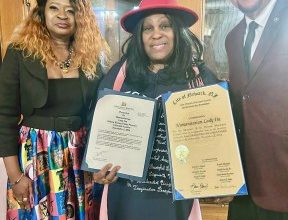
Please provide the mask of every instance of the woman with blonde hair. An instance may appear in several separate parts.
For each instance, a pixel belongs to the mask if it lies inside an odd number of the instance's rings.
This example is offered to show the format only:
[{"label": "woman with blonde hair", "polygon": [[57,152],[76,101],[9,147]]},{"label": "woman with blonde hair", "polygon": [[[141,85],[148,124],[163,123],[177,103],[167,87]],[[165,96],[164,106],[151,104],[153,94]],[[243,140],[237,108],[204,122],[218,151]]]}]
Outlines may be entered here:
[{"label": "woman with blonde hair", "polygon": [[[93,197],[93,178],[91,174],[80,170],[81,161],[86,139],[87,130],[89,126],[90,114],[95,104],[95,96],[101,75],[100,60],[105,61],[109,51],[108,47],[101,35],[89,0],[37,0],[37,5],[28,17],[15,31],[3,62],[0,74],[0,156],[3,157],[8,176],[7,213],[7,219],[96,219],[96,203]],[[109,165],[103,168],[104,172],[110,168]]]}]

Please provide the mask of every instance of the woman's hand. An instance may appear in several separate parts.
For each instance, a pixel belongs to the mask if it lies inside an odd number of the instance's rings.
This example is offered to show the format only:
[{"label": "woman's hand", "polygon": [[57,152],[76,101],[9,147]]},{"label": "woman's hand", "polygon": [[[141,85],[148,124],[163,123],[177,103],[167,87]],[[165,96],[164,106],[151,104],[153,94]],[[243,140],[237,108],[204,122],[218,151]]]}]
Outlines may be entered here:
[{"label": "woman's hand", "polygon": [[[112,168],[112,164],[106,164],[101,170],[96,173],[93,174],[93,178],[94,182],[96,182],[102,184],[110,184],[115,182],[119,178],[116,175],[119,170],[120,170],[120,166],[115,166],[115,167]],[[109,172],[109,171],[111,168],[113,169]]]},{"label": "woman's hand", "polygon": [[20,180],[20,181],[12,186],[12,189],[14,197],[22,209],[30,210],[32,208],[33,204],[33,195],[32,180],[24,175]]},{"label": "woman's hand", "polygon": [[21,171],[19,166],[19,162],[18,156],[15,155],[13,156],[4,157],[3,159],[5,164],[6,171],[9,179],[9,181],[12,185],[12,187],[13,195],[17,202],[18,202],[22,209],[28,209],[28,210],[32,208],[34,203],[33,202],[33,195],[32,180],[24,175]]}]

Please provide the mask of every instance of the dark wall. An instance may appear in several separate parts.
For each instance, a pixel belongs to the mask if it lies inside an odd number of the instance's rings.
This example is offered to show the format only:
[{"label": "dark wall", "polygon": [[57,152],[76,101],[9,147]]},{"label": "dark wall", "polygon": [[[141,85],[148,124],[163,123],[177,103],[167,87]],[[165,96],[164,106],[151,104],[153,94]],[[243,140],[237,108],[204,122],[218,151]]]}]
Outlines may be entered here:
[{"label": "dark wall", "polygon": [[2,60],[1,49],[1,45],[0,47],[0,67],[1,69]]}]

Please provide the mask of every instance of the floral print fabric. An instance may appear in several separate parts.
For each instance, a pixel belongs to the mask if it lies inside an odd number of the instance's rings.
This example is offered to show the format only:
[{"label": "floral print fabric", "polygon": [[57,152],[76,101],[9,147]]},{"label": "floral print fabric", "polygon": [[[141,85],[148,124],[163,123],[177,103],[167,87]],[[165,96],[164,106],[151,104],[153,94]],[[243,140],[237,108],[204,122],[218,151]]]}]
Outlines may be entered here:
[{"label": "floral print fabric", "polygon": [[87,131],[83,128],[75,132],[69,131],[59,132],[36,129],[22,126],[20,130],[20,142],[21,148],[19,154],[21,168],[25,175],[31,178],[33,182],[33,199],[30,201],[33,206],[31,210],[22,210],[14,198],[12,190],[8,182],[7,213],[7,219],[17,219],[21,220],[26,219],[56,219],[74,219],[78,220],[97,219],[96,214],[96,205],[93,196],[93,183],[91,173],[80,170],[82,156],[84,152],[86,132]]}]

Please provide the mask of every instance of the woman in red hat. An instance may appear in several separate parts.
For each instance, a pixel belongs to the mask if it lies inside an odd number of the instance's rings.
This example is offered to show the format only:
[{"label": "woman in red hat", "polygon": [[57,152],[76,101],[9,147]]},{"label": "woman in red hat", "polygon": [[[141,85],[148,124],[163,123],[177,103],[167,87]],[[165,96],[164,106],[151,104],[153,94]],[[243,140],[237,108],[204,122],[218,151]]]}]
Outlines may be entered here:
[{"label": "woman in red hat", "polygon": [[[121,24],[124,30],[132,34],[122,47],[124,55],[120,61],[113,66],[100,84],[100,89],[108,88],[118,90],[122,92],[138,94],[143,96],[155,98],[160,102],[162,94],[168,91],[177,91],[217,83],[218,81],[214,75],[207,69],[201,59],[202,51],[202,47],[199,40],[188,28],[198,20],[197,15],[191,10],[178,4],[175,0],[143,0],[140,4],[138,8],[130,11],[121,18]],[[164,115],[161,107],[160,117],[146,181],[140,182],[119,178],[115,184],[109,185],[108,200],[108,220],[188,220],[193,203],[193,200],[177,201],[172,200],[172,192],[170,175],[169,160],[167,149]]]}]

